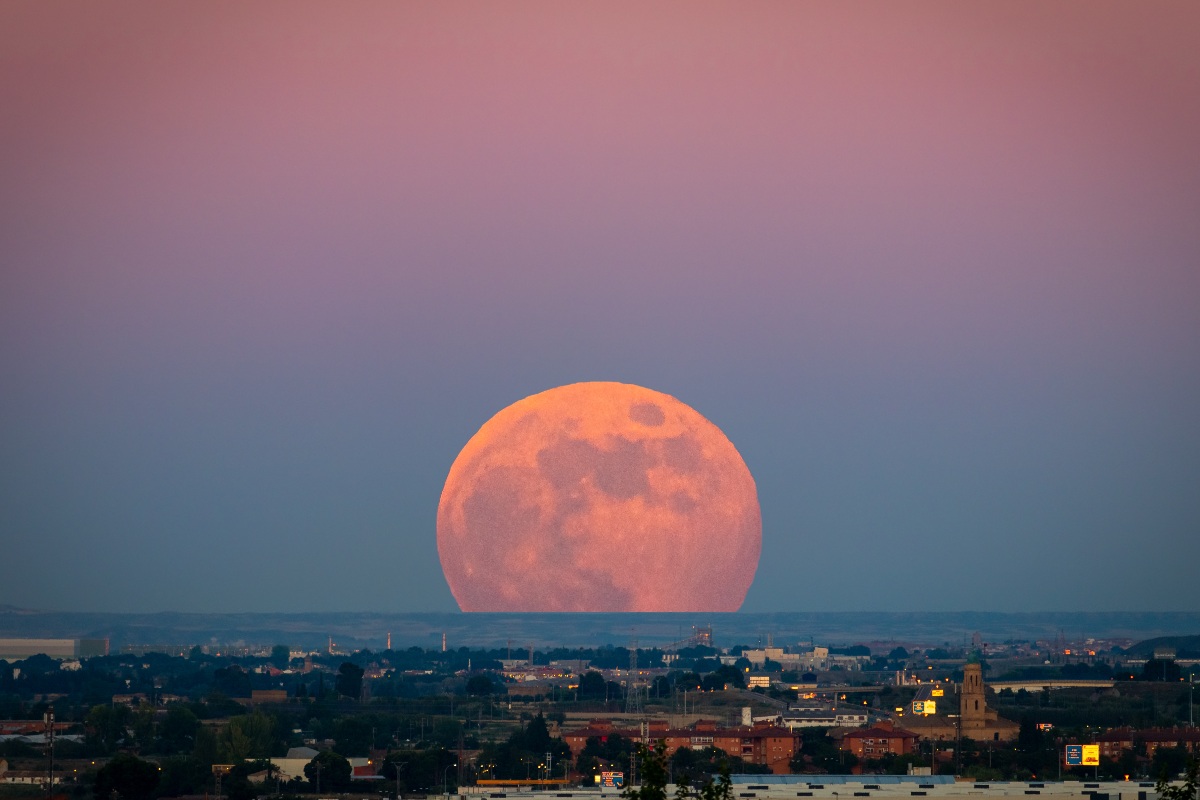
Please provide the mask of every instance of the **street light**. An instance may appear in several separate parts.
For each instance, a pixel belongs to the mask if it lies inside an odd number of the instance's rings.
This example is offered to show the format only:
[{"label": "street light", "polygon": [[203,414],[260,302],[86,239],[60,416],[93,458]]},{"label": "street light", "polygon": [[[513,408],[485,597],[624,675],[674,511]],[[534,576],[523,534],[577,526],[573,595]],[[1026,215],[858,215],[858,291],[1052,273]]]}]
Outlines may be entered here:
[{"label": "street light", "polygon": [[457,762],[446,767],[443,772],[443,792],[447,797],[449,796],[448,787],[448,770],[458,767]]},{"label": "street light", "polygon": [[1189,673],[1189,727],[1195,728],[1193,707],[1194,705],[1194,693],[1195,677],[1194,673]]}]

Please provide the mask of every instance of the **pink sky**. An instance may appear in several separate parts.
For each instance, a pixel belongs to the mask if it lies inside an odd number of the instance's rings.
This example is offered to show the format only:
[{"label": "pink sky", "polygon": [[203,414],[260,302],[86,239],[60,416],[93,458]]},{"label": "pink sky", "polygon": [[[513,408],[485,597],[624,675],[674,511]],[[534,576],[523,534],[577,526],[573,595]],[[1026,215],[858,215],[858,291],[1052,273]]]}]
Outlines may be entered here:
[{"label": "pink sky", "polygon": [[[491,414],[522,396],[576,380],[626,380],[675,395],[721,426],[743,453],[761,489],[765,563],[746,606],[766,611],[787,600],[788,570],[812,556],[833,564],[919,540],[931,552],[952,552],[966,531],[1009,572],[1022,562],[986,544],[998,537],[1050,549],[1037,581],[1086,552],[1089,569],[1041,595],[1002,591],[988,608],[1082,607],[1086,571],[1131,587],[1111,607],[1195,607],[1148,571],[1129,578],[1121,544],[1132,529],[1200,558],[1196,389],[1200,387],[1200,60],[1196,3],[384,3],[37,3],[7,2],[0,16],[0,368],[11,382],[0,405],[1,524],[28,563],[39,547],[81,548],[95,564],[137,563],[152,545],[207,569],[218,563],[200,541],[272,554],[336,535],[378,558],[377,590],[350,602],[342,578],[316,598],[297,592],[294,579],[324,576],[300,548],[264,586],[228,598],[235,607],[453,608],[436,570],[433,524],[441,481],[461,445]],[[0,603],[70,606],[88,575],[0,568]],[[180,584],[166,600],[129,588],[111,608],[209,607],[204,586]],[[944,597],[916,594],[913,607],[941,607]]]}]

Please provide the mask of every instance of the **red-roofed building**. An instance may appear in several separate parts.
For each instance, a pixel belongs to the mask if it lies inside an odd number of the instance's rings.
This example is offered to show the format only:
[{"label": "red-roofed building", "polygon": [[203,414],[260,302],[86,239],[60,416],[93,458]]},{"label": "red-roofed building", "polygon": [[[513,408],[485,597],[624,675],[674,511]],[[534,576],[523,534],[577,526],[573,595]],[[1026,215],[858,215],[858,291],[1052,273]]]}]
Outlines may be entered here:
[{"label": "red-roofed building", "polygon": [[[786,774],[790,772],[790,762],[799,748],[799,737],[790,730],[768,724],[760,724],[752,727],[719,728],[713,720],[701,720],[689,728],[672,729],[663,721],[651,721],[648,726],[646,736],[650,742],[663,741],[669,756],[681,748],[697,749],[714,747],[750,763],[764,764],[775,774]],[[593,737],[605,742],[610,735],[619,735],[630,740],[641,740],[642,730],[615,729],[610,720],[592,720],[586,728],[565,732],[562,737],[572,752],[573,757],[577,758],[589,739]]]},{"label": "red-roofed building", "polygon": [[911,753],[919,736],[911,731],[896,728],[888,721],[869,728],[852,730],[842,737],[841,749],[852,753],[864,761]]},{"label": "red-roofed building", "polygon": [[1120,757],[1122,753],[1132,750],[1138,742],[1145,743],[1146,757],[1152,757],[1157,749],[1181,747],[1194,755],[1200,752],[1200,729],[1192,728],[1157,728],[1138,730],[1127,728],[1119,728],[1107,732],[1095,738],[1102,756],[1114,760]]}]

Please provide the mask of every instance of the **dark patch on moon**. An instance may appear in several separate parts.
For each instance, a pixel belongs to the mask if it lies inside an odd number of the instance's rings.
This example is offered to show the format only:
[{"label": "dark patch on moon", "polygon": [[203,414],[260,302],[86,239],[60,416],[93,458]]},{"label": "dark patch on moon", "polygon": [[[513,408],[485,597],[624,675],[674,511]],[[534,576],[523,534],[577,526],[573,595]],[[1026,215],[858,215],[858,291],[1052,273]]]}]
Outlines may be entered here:
[{"label": "dark patch on moon", "polygon": [[650,487],[647,473],[656,460],[648,451],[645,442],[635,442],[619,437],[615,439],[616,446],[613,451],[601,451],[595,465],[595,475],[597,488],[609,495],[621,499],[628,499],[638,495],[649,493]]},{"label": "dark patch on moon", "polygon": [[687,474],[692,474],[700,471],[704,461],[703,451],[696,439],[690,436],[680,436],[662,440],[663,463],[672,469]]},{"label": "dark patch on moon", "polygon": [[560,437],[552,445],[538,451],[537,458],[539,473],[556,489],[560,490],[580,484],[586,476],[590,474],[599,455],[598,449],[588,441],[564,437]]},{"label": "dark patch on moon", "polygon": [[624,500],[650,491],[647,470],[658,461],[644,443],[617,437],[613,439],[614,447],[610,450],[600,448],[588,441],[564,437],[538,452],[537,458],[540,474],[558,490],[566,490],[581,483],[586,477],[591,477],[596,488],[609,495]]},{"label": "dark patch on moon", "polygon": [[493,533],[492,537],[480,538],[485,547],[506,547],[524,531],[537,529],[539,508],[522,503],[522,493],[528,482],[516,467],[499,467],[484,472],[470,495],[463,501],[463,509],[467,530],[485,530]]},{"label": "dark patch on moon", "polygon": [[676,491],[671,494],[668,501],[669,506],[675,513],[682,514],[687,514],[695,510],[698,504],[691,496],[682,491]]},{"label": "dark patch on moon", "polygon": [[635,404],[630,408],[629,415],[630,419],[643,425],[653,427],[657,427],[663,425],[665,421],[665,415],[662,409],[658,405],[653,403],[644,402]]}]

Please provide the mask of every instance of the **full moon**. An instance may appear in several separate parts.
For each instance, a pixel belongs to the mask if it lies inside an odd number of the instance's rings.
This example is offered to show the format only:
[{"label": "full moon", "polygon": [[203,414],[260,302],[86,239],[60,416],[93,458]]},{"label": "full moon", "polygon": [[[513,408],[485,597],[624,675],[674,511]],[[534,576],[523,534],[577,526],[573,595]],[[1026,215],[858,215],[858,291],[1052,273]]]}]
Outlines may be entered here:
[{"label": "full moon", "polygon": [[523,399],[498,412],[469,440],[452,465],[440,499],[437,520],[438,553],[450,590],[463,611],[551,612],[737,611],[755,575],[761,548],[761,517],[754,480],[734,445],[713,423],[674,397],[635,385],[590,381],[556,388]]}]

